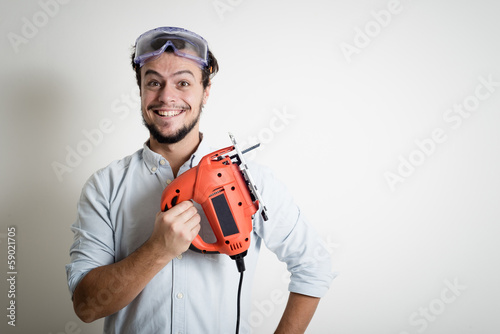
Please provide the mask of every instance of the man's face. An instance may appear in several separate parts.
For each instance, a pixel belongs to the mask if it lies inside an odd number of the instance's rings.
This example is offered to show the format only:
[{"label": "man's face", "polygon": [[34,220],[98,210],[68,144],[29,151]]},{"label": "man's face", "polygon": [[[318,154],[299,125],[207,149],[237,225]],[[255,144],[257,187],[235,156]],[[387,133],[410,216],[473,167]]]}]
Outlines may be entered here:
[{"label": "man's face", "polygon": [[165,52],[160,57],[145,64],[141,69],[141,106],[144,123],[151,133],[151,139],[163,143],[177,143],[192,131],[199,131],[199,119],[202,106],[207,102],[210,86],[204,89],[202,83],[202,76],[201,69],[192,61],[174,54]]}]

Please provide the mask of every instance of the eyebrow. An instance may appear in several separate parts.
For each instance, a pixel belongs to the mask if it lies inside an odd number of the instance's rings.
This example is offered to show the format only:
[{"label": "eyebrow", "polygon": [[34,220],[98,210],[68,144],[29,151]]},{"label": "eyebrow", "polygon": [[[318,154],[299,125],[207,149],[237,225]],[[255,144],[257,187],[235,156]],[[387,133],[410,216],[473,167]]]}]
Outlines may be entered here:
[{"label": "eyebrow", "polygon": [[172,76],[175,76],[183,74],[188,74],[192,76],[193,78],[195,77],[193,73],[191,72],[193,71],[187,70],[181,70],[179,71],[174,73]]},{"label": "eyebrow", "polygon": [[[176,76],[184,74],[188,74],[195,78],[194,74],[189,70],[181,70],[172,74],[171,76]],[[145,73],[144,76],[151,75],[156,75],[162,77],[162,75],[158,72],[152,69],[148,69]]]}]

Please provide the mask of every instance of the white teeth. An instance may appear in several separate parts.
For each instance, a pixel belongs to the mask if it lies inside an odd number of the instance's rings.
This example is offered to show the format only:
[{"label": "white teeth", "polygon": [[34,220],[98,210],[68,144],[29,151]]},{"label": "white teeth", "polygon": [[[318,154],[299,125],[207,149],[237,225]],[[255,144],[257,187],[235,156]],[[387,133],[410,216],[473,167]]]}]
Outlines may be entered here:
[{"label": "white teeth", "polygon": [[179,110],[175,111],[158,111],[158,114],[161,116],[171,117],[179,115],[182,111],[183,110]]}]

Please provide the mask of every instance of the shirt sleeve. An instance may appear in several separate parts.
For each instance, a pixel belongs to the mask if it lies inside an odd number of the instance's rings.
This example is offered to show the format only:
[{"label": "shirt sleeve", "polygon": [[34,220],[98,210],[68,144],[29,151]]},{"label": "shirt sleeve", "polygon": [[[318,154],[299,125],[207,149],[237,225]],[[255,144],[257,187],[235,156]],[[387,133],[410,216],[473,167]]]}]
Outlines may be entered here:
[{"label": "shirt sleeve", "polygon": [[88,272],[97,267],[113,263],[114,261],[114,229],[110,220],[109,207],[109,202],[106,195],[105,189],[107,188],[99,177],[101,171],[95,174],[88,180],[83,189],[77,207],[77,219],[72,225],[71,229],[74,234],[74,241],[70,249],[70,263],[66,266],[66,270],[69,289],[72,295],[76,287],[81,280]]},{"label": "shirt sleeve", "polygon": [[[322,297],[326,294],[335,275],[332,271],[331,255],[325,243],[315,229],[308,221],[295,202],[284,184],[277,179],[268,169],[258,166],[257,181],[268,212],[269,220],[265,221],[259,216],[254,227],[257,235],[262,238],[267,248],[276,254],[279,260],[286,263],[290,275],[289,291],[315,297]],[[251,169],[255,168],[252,164]]]}]

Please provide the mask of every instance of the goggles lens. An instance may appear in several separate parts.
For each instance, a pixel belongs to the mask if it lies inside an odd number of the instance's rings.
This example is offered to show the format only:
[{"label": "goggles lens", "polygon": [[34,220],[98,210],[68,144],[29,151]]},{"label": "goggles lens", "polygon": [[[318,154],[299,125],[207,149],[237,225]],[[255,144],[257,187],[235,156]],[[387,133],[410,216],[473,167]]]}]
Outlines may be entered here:
[{"label": "goggles lens", "polygon": [[201,68],[208,66],[208,46],[206,41],[200,36],[194,33],[184,29],[175,27],[161,27],[149,31],[141,35],[136,41],[135,47],[136,55],[133,62],[141,67],[147,62],[157,58],[170,47],[176,55],[195,61]]}]

